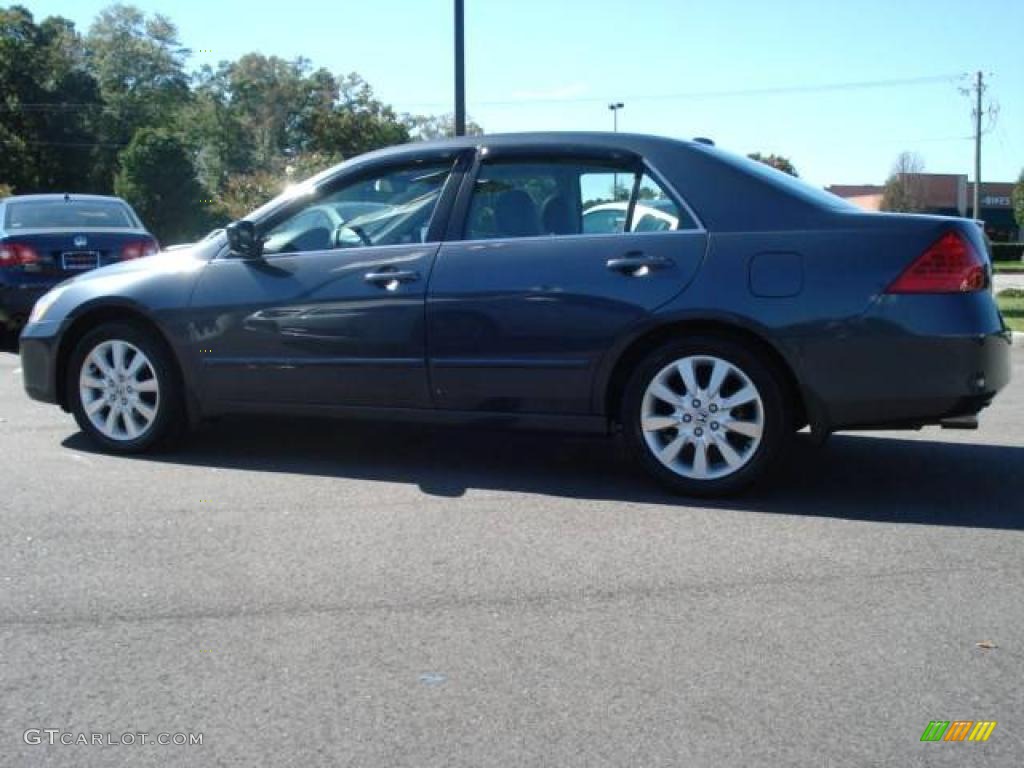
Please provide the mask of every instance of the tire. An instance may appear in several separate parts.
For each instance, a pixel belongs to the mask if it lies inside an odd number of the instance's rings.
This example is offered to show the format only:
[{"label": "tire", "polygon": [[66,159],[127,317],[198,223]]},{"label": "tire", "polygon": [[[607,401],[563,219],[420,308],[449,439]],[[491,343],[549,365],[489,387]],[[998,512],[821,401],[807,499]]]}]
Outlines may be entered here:
[{"label": "tire", "polygon": [[173,360],[163,341],[153,332],[135,325],[123,323],[105,323],[88,332],[77,344],[71,356],[66,383],[69,403],[80,429],[107,451],[124,454],[139,453],[167,444],[181,433],[184,422],[181,388]]},{"label": "tire", "polygon": [[779,372],[749,348],[731,339],[712,336],[699,336],[661,346],[643,358],[626,385],[622,407],[623,430],[630,448],[646,471],[675,493],[700,497],[724,496],[736,493],[763,477],[786,451],[794,431],[793,409]]}]

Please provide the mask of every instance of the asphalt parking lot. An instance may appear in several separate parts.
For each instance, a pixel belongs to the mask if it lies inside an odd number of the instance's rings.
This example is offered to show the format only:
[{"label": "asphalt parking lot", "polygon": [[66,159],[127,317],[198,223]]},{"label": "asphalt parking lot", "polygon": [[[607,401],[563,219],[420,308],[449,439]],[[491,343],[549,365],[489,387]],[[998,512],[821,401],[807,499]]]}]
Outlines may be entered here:
[{"label": "asphalt parking lot", "polygon": [[[740,500],[696,503],[665,496],[618,460],[614,443],[594,438],[303,421],[227,420],[206,427],[175,453],[126,460],[95,453],[67,415],[23,396],[17,356],[0,352],[0,765],[7,766],[733,766],[1019,766],[1024,744],[1024,347],[1015,347],[1015,381],[974,431],[838,435],[820,449],[802,442],[774,484]],[[72,733],[202,733],[202,746],[25,744],[27,728]],[[987,743],[921,743],[930,720],[996,720],[998,724]]]}]

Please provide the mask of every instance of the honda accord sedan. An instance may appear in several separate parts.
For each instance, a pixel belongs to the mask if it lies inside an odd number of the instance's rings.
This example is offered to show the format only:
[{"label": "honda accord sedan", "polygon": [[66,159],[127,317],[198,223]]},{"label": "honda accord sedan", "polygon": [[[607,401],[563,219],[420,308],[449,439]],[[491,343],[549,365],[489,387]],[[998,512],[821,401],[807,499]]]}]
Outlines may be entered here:
[{"label": "honda accord sedan", "polygon": [[[149,450],[205,418],[237,411],[514,425],[621,434],[652,476],[685,495],[732,493],[770,472],[797,431],[807,426],[816,438],[844,429],[971,425],[1009,379],[1010,336],[992,298],[988,243],[973,222],[956,218],[867,213],[775,170],[702,143],[624,134],[523,134],[403,145],[352,159],[305,182],[192,248],[95,270],[66,281],[37,302],[20,341],[24,380],[29,395],[72,412],[82,430],[106,450],[125,453]],[[595,234],[583,227],[584,212],[608,203],[623,211],[623,226]],[[636,227],[638,209],[663,211],[672,227],[650,231]]]},{"label": "honda accord sedan", "polygon": [[132,208],[120,198],[92,195],[40,194],[8,197],[0,200],[0,333],[19,330],[37,299],[55,285],[70,276],[105,265],[156,253],[159,249],[156,239],[147,231]]}]

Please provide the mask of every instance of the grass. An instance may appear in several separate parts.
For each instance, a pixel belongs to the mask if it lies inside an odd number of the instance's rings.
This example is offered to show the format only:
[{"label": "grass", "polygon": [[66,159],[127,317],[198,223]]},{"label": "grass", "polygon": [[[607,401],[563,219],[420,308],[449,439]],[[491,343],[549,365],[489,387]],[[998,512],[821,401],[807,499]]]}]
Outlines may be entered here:
[{"label": "grass", "polygon": [[1024,274],[1024,262],[1016,261],[1008,261],[998,262],[993,262],[993,269],[996,274],[1012,274],[1017,273]]},{"label": "grass", "polygon": [[1000,292],[997,296],[999,308],[1008,326],[1017,332],[1024,332],[1024,290],[1018,289],[1008,289]]}]

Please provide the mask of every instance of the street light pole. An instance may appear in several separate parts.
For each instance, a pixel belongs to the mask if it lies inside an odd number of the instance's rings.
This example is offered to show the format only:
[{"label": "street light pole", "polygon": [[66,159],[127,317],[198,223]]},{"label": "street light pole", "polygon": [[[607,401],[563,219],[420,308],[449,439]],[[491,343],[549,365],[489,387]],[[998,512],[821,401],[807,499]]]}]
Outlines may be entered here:
[{"label": "street light pole", "polygon": [[454,0],[454,26],[455,92],[454,131],[456,136],[464,136],[466,132],[465,89],[464,44],[464,0]]},{"label": "street light pole", "polygon": [[608,109],[612,111],[613,115],[613,131],[616,132],[618,131],[618,122],[617,118],[618,114],[618,111],[624,107],[624,103],[620,102],[613,102],[608,105]]}]

